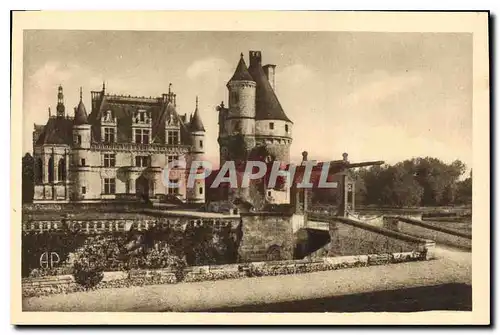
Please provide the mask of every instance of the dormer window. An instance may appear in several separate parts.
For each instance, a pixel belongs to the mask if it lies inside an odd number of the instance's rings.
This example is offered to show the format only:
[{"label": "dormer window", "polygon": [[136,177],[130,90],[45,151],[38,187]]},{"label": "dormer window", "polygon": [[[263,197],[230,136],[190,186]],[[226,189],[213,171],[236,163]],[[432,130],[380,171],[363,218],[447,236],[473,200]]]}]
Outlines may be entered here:
[{"label": "dormer window", "polygon": [[170,145],[175,145],[179,144],[179,130],[167,130],[167,144]]},{"label": "dormer window", "polygon": [[145,110],[138,110],[138,111],[134,113],[134,120],[132,120],[136,123],[149,123],[150,120],[148,112]]},{"label": "dormer window", "polygon": [[115,129],[113,128],[108,127],[104,128],[104,141],[107,143],[114,143],[115,141]]},{"label": "dormer window", "polygon": [[135,129],[135,143],[138,144],[149,144],[150,138],[150,133],[149,129]]}]

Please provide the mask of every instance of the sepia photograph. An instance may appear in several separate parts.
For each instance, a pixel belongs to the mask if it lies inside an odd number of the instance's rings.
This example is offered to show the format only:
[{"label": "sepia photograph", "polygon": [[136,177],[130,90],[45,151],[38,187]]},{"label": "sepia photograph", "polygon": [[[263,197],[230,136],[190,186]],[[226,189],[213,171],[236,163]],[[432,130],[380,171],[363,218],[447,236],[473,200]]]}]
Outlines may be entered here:
[{"label": "sepia photograph", "polygon": [[[136,12],[42,12],[13,13],[12,134],[12,220],[12,322],[18,324],[194,324],[412,324],[490,324],[489,128],[488,12],[441,13],[315,12]],[[76,322],[71,313],[83,316]],[[67,14],[67,20],[54,19]]]}]

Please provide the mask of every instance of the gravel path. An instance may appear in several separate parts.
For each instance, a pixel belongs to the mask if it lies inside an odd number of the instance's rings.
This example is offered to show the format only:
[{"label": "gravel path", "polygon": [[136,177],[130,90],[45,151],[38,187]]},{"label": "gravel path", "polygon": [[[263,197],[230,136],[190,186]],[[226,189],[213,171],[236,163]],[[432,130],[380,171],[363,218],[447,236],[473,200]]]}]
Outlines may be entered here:
[{"label": "gravel path", "polygon": [[440,248],[436,249],[436,260],[337,270],[294,275],[240,279],[193,283],[183,283],[172,285],[156,285],[140,287],[107,289],[93,291],[23,299],[23,311],[142,311],[147,312],[170,311],[201,311],[215,308],[310,299],[376,291],[454,283],[471,284],[471,253],[451,249]]}]

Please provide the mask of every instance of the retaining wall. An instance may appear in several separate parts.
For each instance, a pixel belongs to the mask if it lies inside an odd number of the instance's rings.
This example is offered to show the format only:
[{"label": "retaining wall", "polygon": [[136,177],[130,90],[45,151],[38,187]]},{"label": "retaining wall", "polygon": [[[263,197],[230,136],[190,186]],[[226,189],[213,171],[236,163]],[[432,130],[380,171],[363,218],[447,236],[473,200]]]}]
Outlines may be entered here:
[{"label": "retaining wall", "polygon": [[[172,269],[133,270],[127,271],[105,272],[103,279],[94,289],[118,287],[140,286],[154,284],[174,284],[180,281],[189,282],[243,278],[247,277],[281,275],[333,270],[347,268],[406,262],[423,260],[426,256],[426,252],[403,252],[399,253],[361,255],[332,257],[328,257],[311,260],[290,260],[203,266],[195,266],[184,269],[182,277]],[[27,297],[84,291],[84,287],[76,283],[72,275],[53,276],[30,278],[23,278],[22,283],[23,297]]]},{"label": "retaining wall", "polygon": [[434,240],[436,243],[468,250],[472,250],[472,235],[443,227],[438,223],[432,223],[432,222],[416,220],[404,217],[394,216],[386,216],[384,219],[384,227],[391,230],[418,237]]}]

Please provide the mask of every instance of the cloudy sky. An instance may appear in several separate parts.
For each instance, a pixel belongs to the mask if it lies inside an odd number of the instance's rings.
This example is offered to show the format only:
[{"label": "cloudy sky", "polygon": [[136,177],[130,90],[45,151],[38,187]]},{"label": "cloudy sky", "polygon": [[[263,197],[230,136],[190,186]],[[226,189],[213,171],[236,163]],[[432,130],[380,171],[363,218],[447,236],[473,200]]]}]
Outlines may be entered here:
[{"label": "cloudy sky", "polygon": [[57,87],[60,83],[64,87],[66,110],[71,113],[78,102],[79,86],[83,87],[85,104],[90,112],[90,91],[100,89],[104,79],[109,93],[151,96],[157,96],[167,91],[170,81],[177,96],[178,112],[182,114],[194,112],[196,94],[200,101],[200,110],[207,132],[207,158],[218,161],[216,105],[223,100],[227,103],[226,83],[231,76],[242,51],[248,63],[248,50],[262,50],[263,63],[276,64],[276,92],[286,113],[294,123],[291,153],[292,160],[299,161],[303,150],[307,150],[312,160],[340,159],[343,152],[348,152],[350,161],[383,160],[390,163],[417,156],[434,156],[448,162],[459,158],[470,167],[472,163],[472,36],[467,34],[335,32],[165,32],[72,31],[26,31],[24,42],[23,151],[31,151],[33,124],[45,124],[49,105],[55,113]]}]

